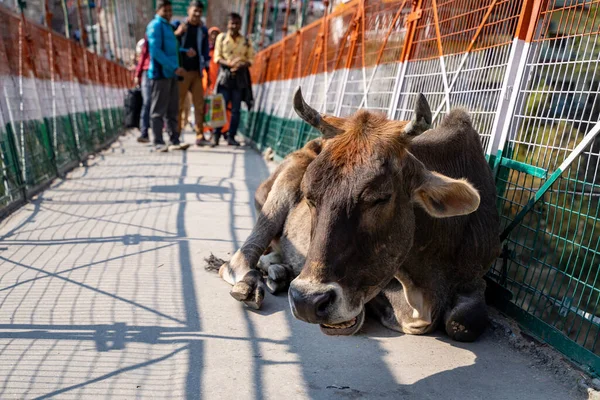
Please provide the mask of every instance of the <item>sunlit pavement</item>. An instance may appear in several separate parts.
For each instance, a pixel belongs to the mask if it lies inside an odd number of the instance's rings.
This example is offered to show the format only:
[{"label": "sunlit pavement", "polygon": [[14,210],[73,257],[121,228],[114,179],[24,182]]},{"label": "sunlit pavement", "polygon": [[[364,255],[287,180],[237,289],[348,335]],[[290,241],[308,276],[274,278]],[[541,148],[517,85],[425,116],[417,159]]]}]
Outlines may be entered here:
[{"label": "sunlit pavement", "polygon": [[550,374],[530,366],[531,361],[488,334],[474,344],[453,343],[441,334],[421,337],[396,334],[370,320],[359,336],[343,338],[325,337],[317,327],[293,319],[285,296],[267,296],[262,311],[250,311],[229,296],[229,286],[204,268],[204,258],[212,253],[225,259],[242,244],[254,222],[253,192],[269,171],[259,154],[247,148],[191,148],[186,152],[155,153],[129,135],[49,189],[0,224],[0,399],[59,398],[63,399],[132,398],[244,399],[349,398],[433,399],[573,399],[573,388],[560,385]]}]

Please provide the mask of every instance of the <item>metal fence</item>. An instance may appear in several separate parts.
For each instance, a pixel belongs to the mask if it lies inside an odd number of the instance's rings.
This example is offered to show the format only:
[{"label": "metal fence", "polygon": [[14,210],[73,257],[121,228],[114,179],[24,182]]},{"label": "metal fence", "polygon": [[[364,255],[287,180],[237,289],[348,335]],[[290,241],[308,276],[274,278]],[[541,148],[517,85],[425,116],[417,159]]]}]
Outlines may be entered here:
[{"label": "metal fence", "polygon": [[253,110],[243,112],[242,132],[262,149],[270,147],[281,158],[316,136],[316,132],[297,118],[291,107],[291,93],[300,84],[309,103],[323,112],[346,116],[361,108],[380,111],[395,119],[409,119],[418,92],[423,92],[431,103],[436,124],[452,107],[467,107],[481,136],[483,149],[496,176],[504,244],[503,256],[493,265],[489,274],[490,288],[500,288],[493,297],[498,306],[543,339],[594,372],[600,372],[600,157],[599,114],[600,0],[357,0],[341,5],[321,19],[258,53],[252,71],[256,101]]},{"label": "metal fence", "polygon": [[82,161],[91,153],[103,147],[120,134],[123,123],[123,105],[124,89],[130,85],[130,77],[126,69],[81,47],[79,43],[51,31],[26,19],[23,14],[19,16],[0,6],[0,116],[0,215],[5,214],[55,178]]}]

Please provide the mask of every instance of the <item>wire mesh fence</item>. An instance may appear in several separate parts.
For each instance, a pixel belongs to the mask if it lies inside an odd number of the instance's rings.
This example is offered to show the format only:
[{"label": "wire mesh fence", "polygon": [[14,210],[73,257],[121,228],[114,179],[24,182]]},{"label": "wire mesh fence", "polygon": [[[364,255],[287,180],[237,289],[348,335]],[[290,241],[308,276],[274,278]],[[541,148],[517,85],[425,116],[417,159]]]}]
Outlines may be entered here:
[{"label": "wire mesh fence", "polygon": [[119,135],[123,122],[123,113],[122,109],[124,89],[129,86],[129,76],[124,68],[83,48],[79,44],[30,21],[12,12],[6,8],[0,7],[0,119],[0,151],[1,157],[0,214],[4,214],[53,179],[84,160],[90,153],[97,150]]},{"label": "wire mesh fence", "polygon": [[[507,238],[505,261],[496,263],[492,271],[493,276],[513,292],[515,305],[561,331],[574,342],[595,354],[600,354],[600,270],[599,265],[600,245],[599,206],[600,192],[598,184],[600,142],[598,136],[583,147],[578,155],[576,150],[598,122],[600,111],[598,84],[598,58],[600,54],[598,1],[557,2],[552,0],[542,6],[525,65],[525,76],[516,95],[515,111],[511,119],[502,159],[518,163],[516,169],[506,162],[501,163],[498,174],[500,192],[499,205],[504,225],[508,226],[536,193],[539,201]],[[566,159],[575,155],[573,162],[564,169]],[[588,353],[578,349],[582,357],[593,359]],[[554,174],[561,177],[553,181],[549,178]],[[540,188],[549,184],[544,193]]]},{"label": "wire mesh fence", "polygon": [[600,372],[600,222],[600,141],[598,120],[600,115],[598,65],[600,61],[598,0],[355,0],[342,5],[321,19],[260,52],[252,68],[257,105],[244,113],[243,132],[262,149],[272,148],[277,157],[284,157],[318,134],[294,115],[290,97],[298,85],[311,105],[322,112],[345,116],[363,108],[385,113],[392,119],[410,119],[417,93],[424,93],[432,108],[436,125],[452,107],[467,107],[482,138],[482,147],[496,176],[504,243],[503,255],[490,269],[489,281],[500,285],[505,296],[496,303],[534,332],[593,371]]}]

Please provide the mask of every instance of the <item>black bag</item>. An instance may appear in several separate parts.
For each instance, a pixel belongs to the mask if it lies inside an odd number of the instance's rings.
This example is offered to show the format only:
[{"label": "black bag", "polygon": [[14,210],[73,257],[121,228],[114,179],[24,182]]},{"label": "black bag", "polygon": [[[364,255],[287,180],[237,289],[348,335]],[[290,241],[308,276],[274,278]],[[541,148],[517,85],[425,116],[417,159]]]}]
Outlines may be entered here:
[{"label": "black bag", "polygon": [[126,128],[140,128],[140,119],[143,102],[141,90],[140,88],[129,89],[125,98],[125,124]]}]

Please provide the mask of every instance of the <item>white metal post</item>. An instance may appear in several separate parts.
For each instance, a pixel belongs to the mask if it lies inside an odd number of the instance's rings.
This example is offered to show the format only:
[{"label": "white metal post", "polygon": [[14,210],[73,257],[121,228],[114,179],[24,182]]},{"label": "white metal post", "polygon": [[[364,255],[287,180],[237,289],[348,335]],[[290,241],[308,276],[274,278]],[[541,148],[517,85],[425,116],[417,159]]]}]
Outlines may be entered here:
[{"label": "white metal post", "polygon": [[339,90],[339,94],[336,105],[334,115],[339,116],[341,116],[341,107],[342,109],[348,78],[349,72],[349,68],[344,68],[344,70],[342,70],[342,77],[339,84],[340,88]]},{"label": "white metal post", "polygon": [[397,108],[397,104],[399,100],[402,89],[407,66],[408,62],[400,62],[396,78],[392,95],[391,101],[389,105],[387,114],[389,119],[395,119],[396,110]]},{"label": "white metal post", "polygon": [[[500,94],[500,98],[497,107],[492,127],[491,135],[486,152],[487,157],[497,156],[501,153],[508,138],[509,130],[520,90],[521,83],[526,70],[526,63],[530,45],[523,40],[515,38],[513,42]],[[500,160],[499,157],[495,162],[494,168]]]}]

